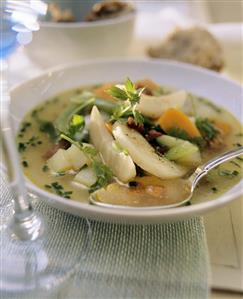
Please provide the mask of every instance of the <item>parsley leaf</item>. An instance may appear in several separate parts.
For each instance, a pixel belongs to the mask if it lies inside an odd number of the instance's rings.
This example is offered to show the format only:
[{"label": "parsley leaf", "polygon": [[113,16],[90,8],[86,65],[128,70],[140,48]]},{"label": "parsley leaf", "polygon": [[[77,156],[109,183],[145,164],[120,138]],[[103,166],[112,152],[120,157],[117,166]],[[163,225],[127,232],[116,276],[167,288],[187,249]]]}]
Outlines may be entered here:
[{"label": "parsley leaf", "polygon": [[92,168],[94,172],[97,177],[97,182],[91,187],[90,192],[92,192],[108,184],[108,183],[111,179],[113,176],[113,174],[110,168],[101,162],[99,161],[94,160],[92,164]]},{"label": "parsley leaf", "polygon": [[52,122],[48,121],[43,121],[39,120],[40,126],[39,125],[39,130],[44,133],[48,134],[51,140],[56,140],[58,135],[56,130]]},{"label": "parsley leaf", "polygon": [[219,176],[230,177],[234,177],[238,175],[239,173],[239,172],[235,170],[231,171],[226,169],[222,170],[218,170],[218,174]]},{"label": "parsley leaf", "polygon": [[197,118],[195,123],[197,127],[201,133],[204,139],[207,140],[213,140],[219,133],[219,132],[207,118],[203,118],[199,117]]},{"label": "parsley leaf", "polygon": [[180,128],[174,127],[167,132],[168,135],[185,140],[189,141],[201,147],[204,145],[204,140],[200,137],[190,137],[186,131]]},{"label": "parsley leaf", "polygon": [[71,137],[75,140],[81,140],[82,136],[83,136],[82,133],[83,130],[85,125],[85,121],[83,115],[73,114],[70,121],[68,132],[69,136]]},{"label": "parsley leaf", "polygon": [[140,89],[136,89],[135,85],[128,77],[124,84],[123,86],[119,84],[111,87],[107,92],[111,95],[119,100],[123,101],[124,102],[119,104],[116,108],[113,113],[111,117],[111,121],[115,121],[129,116],[133,116],[136,124],[141,124],[145,121],[144,120],[143,116],[136,109],[137,103],[139,103],[140,98],[144,88]]},{"label": "parsley leaf", "polygon": [[54,182],[49,185],[47,183],[44,187],[51,190],[57,194],[58,195],[65,198],[69,199],[71,198],[70,195],[74,192],[70,191],[65,191],[62,185],[57,182]]}]

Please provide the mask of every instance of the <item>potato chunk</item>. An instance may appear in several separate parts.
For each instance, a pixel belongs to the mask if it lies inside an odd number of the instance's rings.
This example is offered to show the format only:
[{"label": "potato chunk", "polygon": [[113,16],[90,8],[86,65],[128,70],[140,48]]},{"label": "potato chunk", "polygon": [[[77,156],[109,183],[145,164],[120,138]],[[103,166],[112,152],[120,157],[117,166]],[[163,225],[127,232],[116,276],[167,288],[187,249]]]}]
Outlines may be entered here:
[{"label": "potato chunk", "polygon": [[72,166],[66,154],[66,150],[62,149],[59,149],[47,162],[47,164],[52,171],[57,172],[61,172],[69,170],[73,167]]},{"label": "potato chunk", "polygon": [[96,183],[97,179],[97,178],[92,168],[90,167],[85,167],[87,168],[83,168],[74,178],[74,181],[84,185],[87,187],[90,187]]},{"label": "potato chunk", "polygon": [[70,162],[72,166],[72,169],[77,170],[84,166],[85,164],[89,164],[90,162],[90,161],[86,155],[75,145],[74,144],[66,150],[66,156],[67,158]]}]

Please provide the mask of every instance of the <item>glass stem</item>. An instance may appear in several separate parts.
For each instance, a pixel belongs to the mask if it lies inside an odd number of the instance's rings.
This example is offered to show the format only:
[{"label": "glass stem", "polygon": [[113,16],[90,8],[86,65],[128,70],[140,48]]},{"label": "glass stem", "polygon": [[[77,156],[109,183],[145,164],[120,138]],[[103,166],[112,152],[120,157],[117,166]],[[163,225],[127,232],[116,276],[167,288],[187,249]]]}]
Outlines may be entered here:
[{"label": "glass stem", "polygon": [[12,235],[16,238],[24,240],[32,240],[37,238],[41,231],[41,221],[38,216],[34,213],[25,184],[20,164],[18,152],[16,146],[15,137],[13,132],[10,111],[10,96],[8,90],[8,86],[7,73],[8,69],[6,61],[0,59],[0,85],[1,105],[0,109],[1,113],[1,132],[4,156],[8,172],[10,184],[13,193],[14,201],[14,215],[9,226]]}]

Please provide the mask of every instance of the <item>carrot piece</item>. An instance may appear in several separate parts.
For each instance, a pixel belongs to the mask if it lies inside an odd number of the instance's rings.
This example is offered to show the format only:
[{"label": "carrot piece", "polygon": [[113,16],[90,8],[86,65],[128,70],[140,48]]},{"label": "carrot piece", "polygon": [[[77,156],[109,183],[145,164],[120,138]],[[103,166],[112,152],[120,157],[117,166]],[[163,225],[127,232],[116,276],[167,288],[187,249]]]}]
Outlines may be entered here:
[{"label": "carrot piece", "polygon": [[136,81],[135,86],[136,84],[136,88],[139,88],[144,87],[150,90],[157,90],[161,87],[160,86],[151,80],[147,79],[142,79],[144,80],[140,80]]},{"label": "carrot piece", "polygon": [[231,126],[227,123],[216,120],[213,120],[213,125],[224,135],[228,135],[231,131]]},{"label": "carrot piece", "polygon": [[108,122],[108,124],[106,121],[105,125],[107,129],[109,132],[110,133],[112,134],[112,124]]},{"label": "carrot piece", "polygon": [[107,90],[113,86],[115,84],[110,83],[106,83],[108,84],[105,84],[94,90],[94,93],[96,97],[99,97],[106,100],[110,101],[115,102],[115,100],[112,96],[107,93]]},{"label": "carrot piece", "polygon": [[187,115],[186,115],[182,112],[174,108],[169,108],[166,112],[162,114],[158,121],[159,124],[162,129],[166,132],[167,132],[173,128],[178,128],[183,130],[191,137],[200,137],[201,135],[195,124],[189,119]]},{"label": "carrot piece", "polygon": [[133,180],[136,182],[140,184],[144,187],[151,185],[157,186],[161,186],[159,185],[163,184],[163,181],[157,177],[149,175],[150,176],[137,177]]}]

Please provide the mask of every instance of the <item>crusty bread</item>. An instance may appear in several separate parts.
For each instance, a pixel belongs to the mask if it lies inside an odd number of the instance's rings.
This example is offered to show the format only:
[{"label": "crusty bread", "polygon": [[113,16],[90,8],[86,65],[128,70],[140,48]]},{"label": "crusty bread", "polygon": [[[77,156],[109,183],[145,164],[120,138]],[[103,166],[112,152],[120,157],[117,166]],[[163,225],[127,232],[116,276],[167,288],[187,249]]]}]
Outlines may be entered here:
[{"label": "crusty bread", "polygon": [[223,58],[223,52],[219,42],[215,39],[213,35],[206,30],[202,28],[198,27],[194,27],[187,29],[177,29],[172,33],[157,47],[152,47],[148,49],[149,56],[157,58],[163,58],[176,60],[193,64],[201,66],[212,70],[219,71],[223,68],[224,63]]}]

